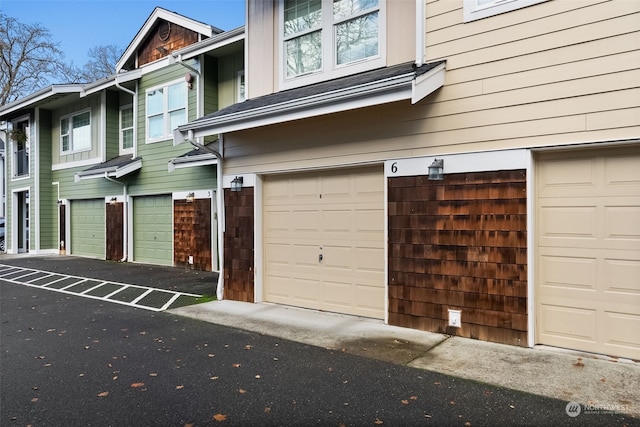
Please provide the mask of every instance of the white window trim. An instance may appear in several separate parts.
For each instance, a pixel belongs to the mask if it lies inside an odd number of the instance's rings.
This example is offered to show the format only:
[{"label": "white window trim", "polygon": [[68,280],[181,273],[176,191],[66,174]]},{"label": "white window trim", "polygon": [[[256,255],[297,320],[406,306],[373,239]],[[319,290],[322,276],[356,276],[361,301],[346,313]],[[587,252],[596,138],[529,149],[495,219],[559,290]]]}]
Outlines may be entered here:
[{"label": "white window trim", "polygon": [[484,5],[478,5],[478,0],[463,0],[463,21],[468,22],[492,16],[526,7],[547,1],[549,0],[495,0]]},{"label": "white window trim", "polygon": [[[31,167],[30,169],[31,160],[29,159],[27,166],[27,174],[16,175],[17,167],[16,160],[17,142],[7,134],[7,139],[11,146],[5,146],[5,162],[7,157],[11,158],[12,175],[11,180],[17,180],[28,179],[31,174]],[[29,155],[31,151],[31,119],[30,115],[24,115],[11,121],[11,130],[15,129],[18,123],[24,122],[28,122],[29,134],[27,137]]]},{"label": "white window trim", "polygon": [[[91,108],[87,108],[60,117],[59,120],[59,148],[60,156],[65,156],[77,153],[85,152],[93,150],[93,119],[91,111]],[[89,118],[90,122],[89,124],[91,137],[90,146],[86,148],[74,150],[72,149],[64,151],[63,148],[62,133],[62,126],[61,124],[62,120],[80,115],[85,113],[89,111]],[[73,141],[71,138],[71,146],[73,146]],[[70,119],[70,125],[71,127],[72,122]]]},{"label": "white window trim", "polygon": [[183,78],[171,81],[146,89],[144,101],[145,107],[145,113],[144,117],[145,123],[145,143],[150,144],[174,139],[173,138],[173,130],[169,129],[165,129],[166,134],[156,138],[149,138],[149,129],[147,107],[147,101],[148,93],[160,89],[165,89],[164,93],[165,99],[164,98],[163,113],[164,117],[163,121],[166,128],[169,123],[168,115],[169,111],[167,108],[168,87],[181,83],[185,85],[185,116],[188,123],[189,116],[188,101],[189,94],[189,90],[185,81]]},{"label": "white window trim", "polygon": [[[285,39],[283,30],[284,18],[284,0],[278,0],[278,30],[279,44],[278,51],[280,90],[298,87],[334,79],[386,66],[386,19],[387,0],[379,0],[379,14],[378,18],[379,26],[379,51],[377,56],[359,60],[340,65],[336,64],[336,53],[334,35],[333,31],[326,31],[326,28],[334,27],[325,23],[330,21],[333,25],[332,6],[332,0],[322,0],[323,4],[322,8],[323,12],[322,39],[323,48],[322,55],[322,66],[320,70],[289,78],[286,77],[286,58],[284,44]],[[326,50],[325,46],[333,46]]]},{"label": "white window trim", "polygon": [[[237,72],[236,84],[237,86],[237,95],[236,93],[237,98],[237,102],[244,102],[246,99],[246,86],[245,71],[241,70]],[[244,85],[244,89],[243,91],[243,87]]]},{"label": "white window trim", "polygon": [[[132,104],[128,104],[120,107],[119,110],[119,150],[120,154],[128,154],[133,153],[136,142],[136,125],[135,110]],[[133,124],[131,128],[133,131],[133,147],[124,149],[123,145],[124,141],[123,142],[123,137],[122,116],[122,110],[130,108],[133,110],[134,117],[133,115]]]}]

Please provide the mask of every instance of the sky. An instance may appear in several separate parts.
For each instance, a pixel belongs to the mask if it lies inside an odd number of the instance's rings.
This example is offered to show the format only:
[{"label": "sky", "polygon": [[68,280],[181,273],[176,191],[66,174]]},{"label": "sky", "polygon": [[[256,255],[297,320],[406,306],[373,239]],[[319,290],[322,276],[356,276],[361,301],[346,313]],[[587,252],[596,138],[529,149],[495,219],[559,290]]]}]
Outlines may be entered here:
[{"label": "sky", "polygon": [[12,17],[25,24],[39,24],[50,31],[52,41],[59,44],[60,49],[65,53],[65,62],[81,67],[89,61],[87,53],[92,47],[111,45],[116,45],[124,51],[141,28],[156,6],[161,7],[226,31],[244,25],[245,15],[244,0],[86,0],[0,0],[0,12]]}]

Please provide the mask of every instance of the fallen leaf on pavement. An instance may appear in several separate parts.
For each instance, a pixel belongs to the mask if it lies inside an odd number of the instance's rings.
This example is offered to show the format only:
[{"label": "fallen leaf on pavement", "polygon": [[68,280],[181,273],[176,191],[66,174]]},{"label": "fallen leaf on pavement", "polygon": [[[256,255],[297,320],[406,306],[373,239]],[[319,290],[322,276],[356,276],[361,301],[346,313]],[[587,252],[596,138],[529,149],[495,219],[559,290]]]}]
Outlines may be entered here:
[{"label": "fallen leaf on pavement", "polygon": [[177,387],[176,385],[176,390],[180,390],[184,388],[184,385],[178,385]]},{"label": "fallen leaf on pavement", "polygon": [[378,418],[376,418],[376,421],[375,419],[374,424],[379,425],[383,424],[383,421]]},{"label": "fallen leaf on pavement", "polygon": [[100,393],[99,392],[98,397],[105,397],[110,393],[107,391],[105,391]]},{"label": "fallen leaf on pavement", "polygon": [[137,388],[145,386],[143,382],[139,382],[137,383],[132,383],[131,386],[133,388]]},{"label": "fallen leaf on pavement", "polygon": [[242,365],[238,363],[234,363],[232,366],[235,368],[238,368]]},{"label": "fallen leaf on pavement", "polygon": [[157,377],[158,375],[157,373],[153,372],[148,375],[151,377]]},{"label": "fallen leaf on pavement", "polygon": [[245,394],[246,392],[246,390],[244,389],[240,389],[238,390],[240,394]]},{"label": "fallen leaf on pavement", "polygon": [[213,419],[219,422],[226,420],[227,416],[219,413],[213,416]]},{"label": "fallen leaf on pavement", "polygon": [[216,380],[220,378],[217,376],[213,376],[209,379],[214,380]]},{"label": "fallen leaf on pavement", "polygon": [[410,400],[415,400],[413,401],[418,400],[418,397],[416,396],[412,396],[411,395]]},{"label": "fallen leaf on pavement", "polygon": [[405,399],[401,400],[401,403],[404,405],[408,405],[409,403],[409,401]]}]

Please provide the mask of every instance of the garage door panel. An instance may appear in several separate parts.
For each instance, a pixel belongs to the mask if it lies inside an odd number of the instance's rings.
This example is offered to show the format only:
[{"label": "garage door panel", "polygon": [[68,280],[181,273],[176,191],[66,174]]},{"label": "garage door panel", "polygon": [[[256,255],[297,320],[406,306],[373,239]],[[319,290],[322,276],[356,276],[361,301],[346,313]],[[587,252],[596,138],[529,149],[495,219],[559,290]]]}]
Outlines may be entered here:
[{"label": "garage door panel", "polygon": [[607,290],[635,295],[640,295],[640,261],[631,259],[614,259],[608,258],[603,261],[603,269],[605,276],[604,282]]},{"label": "garage door panel", "polygon": [[90,200],[75,200],[71,202],[71,254],[99,258],[104,260],[106,251],[106,223],[105,204],[104,199],[94,199]]},{"label": "garage door panel", "polygon": [[[264,232],[266,257],[265,270],[265,298],[269,301],[323,310],[381,318],[384,317],[384,206],[383,194],[384,180],[382,168],[353,171],[322,172],[278,177],[267,177],[263,190],[265,219]],[[360,291],[375,295],[376,303],[360,304],[361,299]],[[290,262],[286,266],[285,255]]]},{"label": "garage door panel", "polygon": [[155,196],[140,196],[134,198],[133,208],[134,226],[133,232],[134,236],[134,251],[133,256],[135,261],[161,265],[173,265],[173,202],[170,195],[159,195]]},{"label": "garage door panel", "polygon": [[537,248],[538,254],[536,296],[537,300],[536,319],[538,341],[542,343],[638,359],[640,354],[640,203],[640,158],[637,149],[606,150],[544,156],[538,164]]}]

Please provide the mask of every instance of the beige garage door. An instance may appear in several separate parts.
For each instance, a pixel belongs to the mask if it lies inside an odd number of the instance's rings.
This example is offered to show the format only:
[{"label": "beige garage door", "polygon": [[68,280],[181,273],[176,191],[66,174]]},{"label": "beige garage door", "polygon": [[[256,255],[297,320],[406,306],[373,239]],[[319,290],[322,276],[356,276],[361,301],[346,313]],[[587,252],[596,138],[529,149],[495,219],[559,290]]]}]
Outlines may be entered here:
[{"label": "beige garage door", "polygon": [[264,210],[265,297],[267,301],[309,308],[383,319],[385,302],[384,279],[384,173],[381,168],[282,176],[266,178],[263,190]]},{"label": "beige garage door", "polygon": [[537,265],[536,320],[538,342],[545,344],[618,356],[640,359],[640,149],[573,152],[557,156],[543,156],[539,159],[537,171],[537,239],[538,261]]}]

